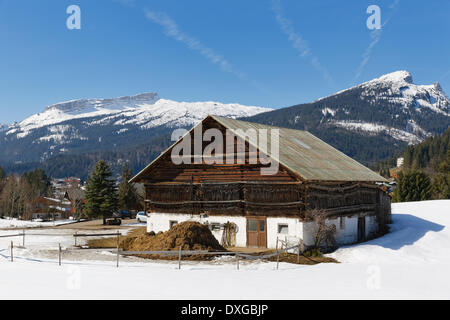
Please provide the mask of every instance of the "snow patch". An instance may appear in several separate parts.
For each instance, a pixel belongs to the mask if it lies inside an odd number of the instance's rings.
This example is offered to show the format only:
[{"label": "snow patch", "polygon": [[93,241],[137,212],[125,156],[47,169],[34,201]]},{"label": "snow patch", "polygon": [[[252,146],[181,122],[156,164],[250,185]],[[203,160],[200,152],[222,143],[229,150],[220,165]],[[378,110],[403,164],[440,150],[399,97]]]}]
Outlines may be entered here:
[{"label": "snow patch", "polygon": [[[332,121],[330,123],[336,126],[352,131],[362,131],[368,133],[375,134],[384,133],[389,135],[395,139],[403,141],[409,144],[416,144],[421,142],[424,140],[412,132],[407,131],[394,128],[379,124],[373,123],[369,123],[353,121]],[[413,124],[416,131],[420,130],[426,132],[417,125]]]},{"label": "snow patch", "polygon": [[210,114],[229,117],[233,118],[251,116],[264,112],[271,111],[272,109],[255,106],[246,106],[238,104],[225,104],[211,101],[203,102],[177,102],[172,100],[160,99],[156,94],[148,93],[130,97],[122,97],[114,99],[103,99],[75,100],[61,103],[48,107],[43,113],[35,114],[19,123],[9,127],[5,135],[14,135],[19,139],[24,138],[36,129],[47,127],[51,134],[40,138],[39,141],[51,141],[60,142],[70,139],[87,139],[73,133],[70,138],[66,137],[70,127],[60,124],[71,120],[82,119],[84,124],[89,126],[113,124],[117,126],[130,125],[135,125],[143,129],[166,125],[170,127],[191,126]]}]

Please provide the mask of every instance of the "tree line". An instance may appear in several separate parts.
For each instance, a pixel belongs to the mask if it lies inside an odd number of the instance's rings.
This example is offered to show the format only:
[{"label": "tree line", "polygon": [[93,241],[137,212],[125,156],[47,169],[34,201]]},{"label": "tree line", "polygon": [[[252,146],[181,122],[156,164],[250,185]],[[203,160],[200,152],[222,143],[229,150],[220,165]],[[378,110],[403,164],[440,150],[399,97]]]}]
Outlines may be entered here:
[{"label": "tree line", "polygon": [[[397,178],[397,188],[394,193],[393,197],[393,201],[399,202],[410,201],[417,201],[435,199],[450,199],[450,127],[442,135],[434,136],[415,146],[410,146],[399,156],[404,158],[404,162],[402,169]],[[395,167],[395,158],[378,163],[376,169],[384,176],[389,177],[389,168]]]},{"label": "tree line", "polygon": [[32,212],[36,205],[36,201],[39,197],[52,195],[50,179],[43,170],[39,169],[24,173],[21,176],[13,174],[6,175],[5,170],[0,167],[0,216],[5,216],[25,219],[29,219]]},{"label": "tree line", "polygon": [[[119,209],[128,210],[139,210],[143,208],[143,197],[142,193],[136,185],[128,182],[132,177],[132,170],[126,163],[122,169],[122,176],[119,184],[114,178],[110,167],[105,160],[98,161],[90,175],[86,186],[85,199],[81,209],[88,218],[103,218],[104,221]],[[11,174],[7,175],[4,169],[0,167],[0,217],[4,216],[29,220],[33,212],[37,207],[39,198],[43,197],[56,198],[56,193],[52,186],[50,177],[41,169],[37,169],[21,174],[23,175]]]}]

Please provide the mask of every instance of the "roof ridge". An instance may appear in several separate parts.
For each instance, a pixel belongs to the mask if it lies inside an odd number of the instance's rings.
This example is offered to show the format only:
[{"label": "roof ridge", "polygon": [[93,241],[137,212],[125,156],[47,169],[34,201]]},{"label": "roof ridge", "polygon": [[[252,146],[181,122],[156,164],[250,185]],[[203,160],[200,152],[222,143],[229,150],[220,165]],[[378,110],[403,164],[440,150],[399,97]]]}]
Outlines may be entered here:
[{"label": "roof ridge", "polygon": [[[238,119],[234,119],[221,116],[212,115],[208,115],[211,117],[216,120],[218,120],[217,118],[221,119],[225,119],[230,120],[241,122],[258,125],[258,126],[269,127],[279,129],[296,131],[303,132],[307,132],[309,131],[297,129],[284,127],[271,125],[259,123],[257,122],[246,121]],[[203,118],[202,122],[204,120]]]}]

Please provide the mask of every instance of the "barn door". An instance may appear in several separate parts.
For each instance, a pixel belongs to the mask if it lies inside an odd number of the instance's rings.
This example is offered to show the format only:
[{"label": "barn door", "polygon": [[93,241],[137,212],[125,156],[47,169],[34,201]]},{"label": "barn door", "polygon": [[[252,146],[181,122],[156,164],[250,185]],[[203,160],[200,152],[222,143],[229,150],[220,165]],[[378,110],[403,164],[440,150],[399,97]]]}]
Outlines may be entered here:
[{"label": "barn door", "polygon": [[359,217],[358,220],[358,241],[364,241],[366,236],[365,233],[365,228],[366,230],[365,223],[365,217]]},{"label": "barn door", "polygon": [[267,248],[267,233],[266,218],[261,218],[254,217],[250,218],[247,218],[247,247],[258,247]]}]

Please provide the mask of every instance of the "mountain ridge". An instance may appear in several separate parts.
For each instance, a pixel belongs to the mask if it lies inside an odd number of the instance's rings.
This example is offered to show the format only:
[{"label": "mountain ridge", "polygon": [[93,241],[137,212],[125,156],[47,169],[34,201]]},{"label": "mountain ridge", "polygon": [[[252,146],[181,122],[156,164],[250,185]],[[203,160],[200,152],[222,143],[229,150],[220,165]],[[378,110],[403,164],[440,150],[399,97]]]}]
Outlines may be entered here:
[{"label": "mountain ridge", "polygon": [[312,102],[274,110],[267,108],[215,102],[179,102],[160,98],[157,93],[149,92],[132,96],[104,99],[82,99],[63,102],[47,107],[44,112],[40,113],[0,130],[0,147],[4,151],[0,158],[1,163],[41,164],[62,174],[65,170],[76,176],[77,163],[72,160],[76,157],[79,163],[85,161],[81,175],[85,175],[93,160],[105,156],[118,167],[124,161],[130,161],[135,172],[141,169],[170,144],[170,135],[174,128],[189,128],[209,114],[234,118],[266,124],[309,131],[334,147],[366,165],[385,159],[391,158],[405,149],[409,145],[414,145],[430,137],[443,132],[450,126],[450,101],[438,83],[427,85],[415,85],[409,72],[402,70],[387,74]]},{"label": "mountain ridge", "polygon": [[405,149],[407,145],[414,145],[423,141],[432,135],[440,134],[450,126],[450,100],[437,82],[431,85],[415,85],[412,76],[408,71],[401,70],[390,73],[309,103],[305,103],[260,114],[242,119],[249,121],[284,127],[309,131],[348,155],[367,165],[378,160],[394,156],[401,149]]},{"label": "mountain ridge", "polygon": [[35,114],[18,123],[10,125],[0,131],[0,147],[4,149],[3,161],[22,162],[44,161],[50,157],[60,154],[85,152],[95,150],[103,150],[128,147],[130,142],[135,144],[144,143],[146,138],[163,134],[171,128],[188,127],[193,125],[209,114],[214,114],[234,118],[253,115],[273,109],[254,106],[248,106],[237,104],[225,104],[213,101],[199,102],[180,102],[159,98],[158,93],[142,93],[138,95],[104,99],[85,99],[73,100],[59,103],[46,107],[44,112]]}]

